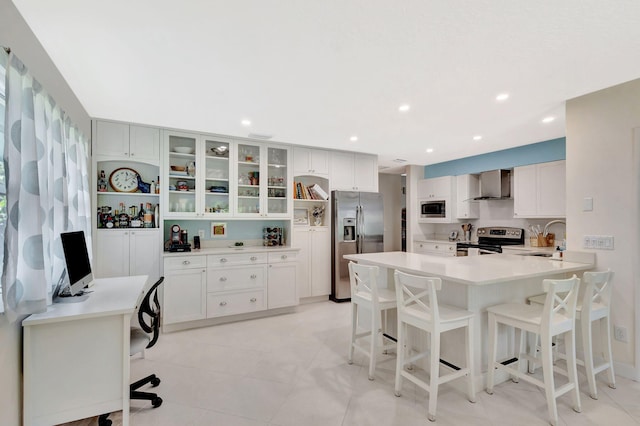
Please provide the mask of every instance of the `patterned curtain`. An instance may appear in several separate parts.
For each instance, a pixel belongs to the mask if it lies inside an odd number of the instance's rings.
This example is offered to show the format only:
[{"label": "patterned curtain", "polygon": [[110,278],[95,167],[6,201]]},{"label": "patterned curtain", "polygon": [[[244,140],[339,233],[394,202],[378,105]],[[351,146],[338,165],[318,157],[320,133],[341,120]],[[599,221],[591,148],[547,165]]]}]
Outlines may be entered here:
[{"label": "patterned curtain", "polygon": [[31,75],[26,67],[15,55],[11,54],[6,72],[6,102],[4,159],[7,187],[7,207],[8,219],[6,228],[4,270],[2,281],[5,312],[13,322],[20,315],[43,312],[50,303],[53,286],[57,283],[66,266],[60,240],[60,232],[84,230],[87,244],[91,248],[90,227],[90,198],[88,173],[89,151],[88,141],[77,128],[73,126],[66,114]]}]

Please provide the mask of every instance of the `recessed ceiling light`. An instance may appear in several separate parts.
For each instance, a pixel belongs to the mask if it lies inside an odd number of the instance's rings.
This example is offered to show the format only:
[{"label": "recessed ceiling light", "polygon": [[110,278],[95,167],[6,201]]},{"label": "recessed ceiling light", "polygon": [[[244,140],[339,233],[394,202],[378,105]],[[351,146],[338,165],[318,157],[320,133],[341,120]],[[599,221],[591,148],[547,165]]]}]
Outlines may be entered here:
[{"label": "recessed ceiling light", "polygon": [[242,125],[246,127],[250,126],[251,125],[251,121],[247,119],[243,119],[241,122]]},{"label": "recessed ceiling light", "polygon": [[410,105],[406,104],[403,104],[398,108],[400,112],[406,112],[410,110]]},{"label": "recessed ceiling light", "polygon": [[476,141],[480,141],[482,138],[482,136],[478,135],[474,136],[473,135],[473,140]]},{"label": "recessed ceiling light", "polygon": [[354,135],[355,136],[351,136],[350,139],[351,142],[355,142],[358,141],[358,137]]},{"label": "recessed ceiling light", "polygon": [[504,101],[508,99],[509,98],[509,94],[507,93],[502,93],[496,96],[496,98],[497,101]]},{"label": "recessed ceiling light", "polygon": [[427,148],[426,151],[427,153],[431,153],[435,150],[432,148]]},{"label": "recessed ceiling light", "polygon": [[555,120],[555,117],[551,116],[547,116],[549,117],[545,117],[542,121],[544,123],[549,123]]}]

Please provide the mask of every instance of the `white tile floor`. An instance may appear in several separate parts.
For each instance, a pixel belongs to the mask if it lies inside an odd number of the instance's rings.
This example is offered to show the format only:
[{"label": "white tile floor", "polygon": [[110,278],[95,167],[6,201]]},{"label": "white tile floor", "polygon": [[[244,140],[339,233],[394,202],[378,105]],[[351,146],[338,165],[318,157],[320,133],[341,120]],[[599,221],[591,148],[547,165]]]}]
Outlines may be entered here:
[{"label": "white tile floor", "polygon": [[[427,425],[426,411],[427,393],[405,381],[402,398],[393,395],[395,356],[385,356],[377,368],[375,381],[368,381],[364,357],[356,355],[354,365],[348,365],[346,359],[349,337],[350,305],[324,302],[298,307],[297,313],[161,335],[158,345],[147,351],[146,359],[133,359],[131,363],[132,380],[155,372],[163,381],[156,390],[165,402],[154,410],[148,402],[132,401],[130,423],[135,426],[217,425],[234,426],[308,426]],[[436,425],[547,425],[547,409],[543,391],[522,381],[516,384],[508,382],[496,386],[494,396],[479,390],[476,404],[469,403],[463,394],[445,384],[440,389]],[[617,377],[617,389],[611,389],[599,379],[599,401],[589,399],[585,376],[579,370],[581,388],[582,413],[574,413],[569,394],[561,397],[558,404],[559,425],[640,425],[640,383]],[[66,424],[76,426],[98,425],[95,418]],[[121,424],[120,412],[111,415],[115,425]]]}]

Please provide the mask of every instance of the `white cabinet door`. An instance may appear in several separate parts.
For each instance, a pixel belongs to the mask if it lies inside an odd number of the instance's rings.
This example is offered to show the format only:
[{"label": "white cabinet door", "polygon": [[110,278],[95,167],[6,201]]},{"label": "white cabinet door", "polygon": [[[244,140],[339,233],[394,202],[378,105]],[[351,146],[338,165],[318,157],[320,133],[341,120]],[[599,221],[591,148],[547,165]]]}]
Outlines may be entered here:
[{"label": "white cabinet door", "polygon": [[158,163],[160,156],[160,133],[159,129],[150,127],[143,126],[129,125],[129,144],[130,160],[147,161]]},{"label": "white cabinet door", "polygon": [[467,175],[462,175],[456,176],[456,193],[457,201],[456,214],[458,219],[474,219],[479,217],[479,203],[476,201],[471,201],[472,198],[479,196],[479,176],[477,175],[465,174]]},{"label": "white cabinet door", "polygon": [[378,191],[378,181],[377,158],[376,156],[361,154],[355,154],[354,159],[354,184],[357,191],[367,191],[374,192]]},{"label": "white cabinet door", "polygon": [[157,164],[160,158],[160,130],[156,128],[132,125],[121,123],[102,121],[96,121],[96,142],[94,155],[109,157],[117,157],[134,161],[142,161]]},{"label": "white cabinet door", "polygon": [[521,218],[554,218],[566,216],[566,161],[557,161],[514,168],[514,217]]},{"label": "white cabinet door", "polygon": [[323,296],[331,294],[331,249],[330,232],[328,227],[314,227],[311,232],[310,249],[312,256],[310,260],[311,296]]},{"label": "white cabinet door", "polygon": [[346,190],[351,191],[355,190],[354,185],[354,153],[338,152],[332,152],[330,162],[330,184],[332,189],[337,190]]},{"label": "white cabinet door", "polygon": [[311,235],[310,228],[306,227],[294,227],[292,247],[299,249],[298,256],[297,279],[298,295],[300,298],[311,297],[311,277],[310,273],[311,245],[310,246]]},{"label": "white cabinet door", "polygon": [[450,199],[452,195],[452,191],[455,184],[455,176],[444,176],[441,177],[418,180],[418,197],[422,199],[427,199],[431,198],[438,199]]},{"label": "white cabinet door", "polygon": [[307,148],[294,147],[293,150],[293,159],[294,175],[316,175],[325,176],[329,174],[329,151]]},{"label": "white cabinet door", "polygon": [[94,276],[97,278],[103,278],[129,275],[130,255],[129,234],[129,230],[101,230],[96,232],[96,255],[93,261]]},{"label": "white cabinet door", "polygon": [[173,270],[165,268],[165,278],[163,286],[163,320],[164,324],[171,324],[181,322],[197,320],[206,318],[206,269],[202,268],[198,269],[191,269]]},{"label": "white cabinet door", "polygon": [[155,281],[160,277],[160,269],[159,265],[161,252],[160,251],[161,246],[160,241],[160,232],[153,230],[131,230],[129,240],[130,253],[129,260],[130,258],[129,274],[133,276],[138,275],[148,275],[151,281]]},{"label": "white cabinet door", "polygon": [[296,273],[297,267],[295,262],[284,262],[282,263],[270,263],[268,269],[267,292],[267,305],[268,309],[272,309],[289,306],[294,306],[298,304],[298,300],[296,284]]},{"label": "white cabinet door", "polygon": [[566,165],[565,161],[552,162],[539,164],[538,169],[538,192],[539,196],[538,203],[538,214],[545,217],[566,217]]},{"label": "white cabinet door", "polygon": [[129,124],[100,121],[96,121],[96,138],[95,151],[94,155],[108,156],[129,158]]}]

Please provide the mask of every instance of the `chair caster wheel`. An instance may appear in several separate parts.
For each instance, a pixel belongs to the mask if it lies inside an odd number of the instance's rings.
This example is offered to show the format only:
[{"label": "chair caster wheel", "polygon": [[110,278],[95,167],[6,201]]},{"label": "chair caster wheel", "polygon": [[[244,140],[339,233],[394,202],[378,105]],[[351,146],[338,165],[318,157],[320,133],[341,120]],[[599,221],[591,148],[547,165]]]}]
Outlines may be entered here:
[{"label": "chair caster wheel", "polygon": [[162,403],[163,402],[162,398],[158,397],[156,398],[154,398],[151,402],[154,408],[155,408],[159,407]]},{"label": "chair caster wheel", "polygon": [[150,383],[153,387],[157,387],[161,382],[162,381],[158,378],[154,378]]}]

